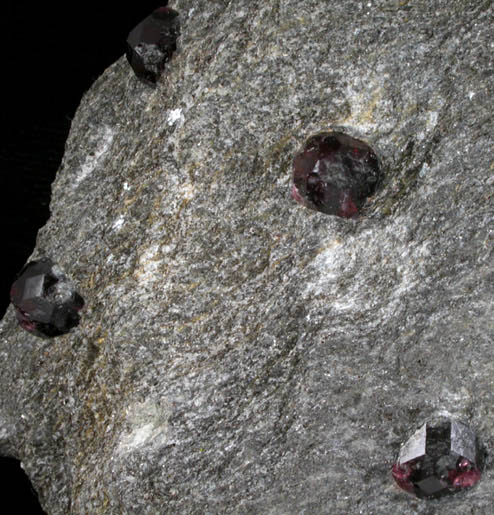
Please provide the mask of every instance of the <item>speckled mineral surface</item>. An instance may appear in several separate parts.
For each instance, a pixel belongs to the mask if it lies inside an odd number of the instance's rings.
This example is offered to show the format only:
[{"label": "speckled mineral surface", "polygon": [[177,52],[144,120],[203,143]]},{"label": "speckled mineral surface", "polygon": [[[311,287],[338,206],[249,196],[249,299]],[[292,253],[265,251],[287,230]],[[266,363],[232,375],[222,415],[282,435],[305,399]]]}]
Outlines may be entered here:
[{"label": "speckled mineral surface", "polygon": [[[182,18],[177,50],[154,90],[139,82],[123,56],[102,75],[82,99],[53,188],[50,220],[39,233],[32,259],[49,253],[69,272],[87,303],[80,324],[69,334],[45,342],[18,327],[12,306],[0,323],[0,453],[20,459],[49,514],[120,513],[420,514],[491,513],[494,488],[489,451],[494,443],[494,328],[492,320],[494,287],[494,131],[492,101],[494,86],[494,8],[491,2],[475,0],[381,0],[328,2],[324,0],[177,0],[172,4]],[[333,129],[361,139],[378,151],[383,181],[359,221],[299,208],[290,196],[292,158],[308,136]],[[409,496],[394,484],[390,471],[401,445],[413,428],[437,411],[468,422],[485,443],[488,455],[481,482],[453,497],[426,501]]]}]

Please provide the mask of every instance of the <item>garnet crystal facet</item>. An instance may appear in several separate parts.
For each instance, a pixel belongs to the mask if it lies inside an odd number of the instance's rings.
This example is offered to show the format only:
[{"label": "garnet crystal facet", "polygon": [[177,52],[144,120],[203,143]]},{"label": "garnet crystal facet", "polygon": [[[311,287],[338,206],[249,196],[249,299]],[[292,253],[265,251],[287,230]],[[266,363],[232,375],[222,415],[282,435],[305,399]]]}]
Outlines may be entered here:
[{"label": "garnet crystal facet", "polygon": [[48,257],[29,263],[22,269],[17,279],[12,285],[10,293],[11,301],[16,310],[16,315],[21,327],[37,336],[46,337],[54,337],[68,332],[79,323],[78,311],[83,307],[84,302],[81,296],[74,290],[73,286],[58,267]]},{"label": "garnet crystal facet", "polygon": [[293,179],[292,196],[295,200],[308,208],[330,214],[348,218],[356,218],[367,197],[373,194],[376,188],[380,174],[378,160],[374,152],[366,143],[339,132],[327,132],[313,135],[306,143],[303,149],[295,155],[293,162]]},{"label": "garnet crystal facet", "polygon": [[469,427],[459,421],[443,418],[425,424],[418,429],[401,448],[397,462],[393,465],[392,474],[395,481],[400,488],[420,498],[431,499],[454,493],[465,488],[473,486],[481,477],[479,461],[480,457],[478,443],[475,435]]},{"label": "garnet crystal facet", "polygon": [[168,7],[160,7],[136,26],[128,35],[126,56],[137,77],[148,85],[155,86],[160,74],[176,49],[176,41],[179,34],[179,23],[178,12]]}]

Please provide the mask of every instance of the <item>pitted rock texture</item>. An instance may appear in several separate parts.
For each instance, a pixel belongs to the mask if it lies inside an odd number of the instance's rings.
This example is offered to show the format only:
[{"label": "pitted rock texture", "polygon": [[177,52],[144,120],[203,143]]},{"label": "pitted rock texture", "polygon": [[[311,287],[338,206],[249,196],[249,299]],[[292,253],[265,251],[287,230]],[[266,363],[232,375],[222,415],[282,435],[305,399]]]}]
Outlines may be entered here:
[{"label": "pitted rock texture", "polygon": [[[234,1],[178,0],[171,6],[181,13],[181,32],[174,55],[154,91],[139,82],[123,57],[108,69],[82,99],[54,185],[50,220],[40,232],[32,258],[50,254],[71,277],[86,302],[83,320],[73,332],[46,343],[18,328],[12,306],[0,324],[0,453],[20,458],[48,513],[257,513],[410,514],[491,513],[494,488],[489,454],[480,484],[454,498],[428,502],[412,499],[395,486],[389,470],[408,431],[437,411],[467,421],[485,443],[488,454],[494,442],[493,210],[494,194],[492,92],[494,88],[493,3],[475,0],[337,2],[330,7],[324,0]],[[309,211],[290,198],[292,156],[311,134],[334,129],[365,141],[377,152],[384,180],[358,222]]]}]

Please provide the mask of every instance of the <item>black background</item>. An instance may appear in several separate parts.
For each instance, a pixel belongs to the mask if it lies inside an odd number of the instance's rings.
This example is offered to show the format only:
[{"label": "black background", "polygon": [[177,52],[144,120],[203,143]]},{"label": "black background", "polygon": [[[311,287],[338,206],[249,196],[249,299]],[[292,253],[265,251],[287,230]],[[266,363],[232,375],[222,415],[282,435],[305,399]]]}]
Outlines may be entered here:
[{"label": "black background", "polygon": [[[2,58],[0,62],[3,89],[1,102],[2,142],[0,146],[0,217],[3,257],[0,278],[0,319],[8,307],[10,286],[34,248],[37,231],[49,217],[50,187],[62,158],[65,143],[75,111],[83,94],[106,68],[124,54],[126,37],[130,30],[155,8],[168,2],[137,2],[133,5],[112,2],[99,4],[77,3],[51,5],[47,3],[21,2],[11,0],[3,3],[0,18]],[[19,461],[3,457],[0,461],[0,492],[4,506],[17,506],[15,511],[28,515],[42,512],[26,477],[20,468]]]}]

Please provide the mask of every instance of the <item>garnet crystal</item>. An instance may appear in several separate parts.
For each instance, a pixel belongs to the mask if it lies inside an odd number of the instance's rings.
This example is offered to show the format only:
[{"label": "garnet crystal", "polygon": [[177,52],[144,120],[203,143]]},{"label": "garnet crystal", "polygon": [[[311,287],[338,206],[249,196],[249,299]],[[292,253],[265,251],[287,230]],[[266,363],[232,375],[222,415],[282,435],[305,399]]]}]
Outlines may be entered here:
[{"label": "garnet crystal", "polygon": [[364,202],[375,191],[379,177],[379,165],[376,155],[366,143],[339,132],[326,132],[312,136],[306,143],[303,149],[295,155],[293,162],[293,178],[292,197],[298,202],[311,209],[342,217],[351,218],[357,217]]},{"label": "garnet crystal", "polygon": [[10,293],[11,301],[16,310],[16,315],[21,327],[37,336],[46,337],[54,337],[68,332],[80,322],[78,312],[84,305],[83,299],[74,289],[71,283],[63,274],[57,265],[47,258],[29,263],[22,269],[17,279],[12,285]]},{"label": "garnet crystal", "polygon": [[168,7],[160,7],[136,26],[128,35],[126,56],[137,77],[148,85],[155,86],[160,74],[176,49],[176,40],[179,34],[179,25],[178,12]]},{"label": "garnet crystal", "polygon": [[467,425],[455,420],[442,418],[432,422],[428,422],[419,428],[401,448],[397,462],[393,465],[392,474],[398,486],[404,490],[420,498],[431,499],[454,493],[465,488],[473,486],[481,477],[479,462],[480,454],[475,434]]}]

